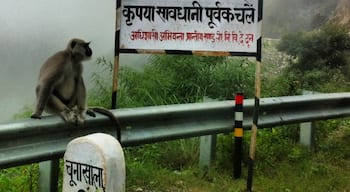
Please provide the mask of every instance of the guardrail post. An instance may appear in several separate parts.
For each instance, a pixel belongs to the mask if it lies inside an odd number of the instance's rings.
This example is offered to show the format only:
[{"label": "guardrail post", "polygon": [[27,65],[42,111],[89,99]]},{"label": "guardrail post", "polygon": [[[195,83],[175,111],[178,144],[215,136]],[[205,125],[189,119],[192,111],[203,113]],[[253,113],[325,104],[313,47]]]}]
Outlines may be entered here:
[{"label": "guardrail post", "polygon": [[314,144],[314,131],[315,123],[313,122],[303,122],[305,123],[300,123],[300,143],[308,147],[310,151],[313,148]]},{"label": "guardrail post", "polygon": [[58,185],[59,165],[59,160],[57,159],[53,159],[55,160],[51,160],[42,162],[39,163],[39,191],[42,192],[58,192]]},{"label": "guardrail post", "polygon": [[[310,151],[311,150],[312,150],[314,143],[314,124],[315,126],[314,122],[302,122],[304,123],[300,123],[300,143],[308,147]],[[310,95],[319,94],[321,93],[307,90],[303,90],[302,94],[305,95]]]},{"label": "guardrail post", "polygon": [[204,169],[208,169],[210,167],[211,163],[215,158],[216,152],[216,145],[217,135],[216,134],[214,135],[201,136],[200,139],[200,151],[199,166]]}]

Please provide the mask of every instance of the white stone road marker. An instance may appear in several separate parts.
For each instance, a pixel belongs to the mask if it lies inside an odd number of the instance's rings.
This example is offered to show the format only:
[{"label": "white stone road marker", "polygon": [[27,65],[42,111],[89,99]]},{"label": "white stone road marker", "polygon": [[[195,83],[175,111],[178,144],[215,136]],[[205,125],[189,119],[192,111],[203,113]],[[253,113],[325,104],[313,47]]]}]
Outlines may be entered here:
[{"label": "white stone road marker", "polygon": [[125,164],[123,151],[119,142],[113,137],[109,135],[101,133],[97,133],[73,139],[68,145],[64,157],[63,187],[62,192],[125,192]]}]

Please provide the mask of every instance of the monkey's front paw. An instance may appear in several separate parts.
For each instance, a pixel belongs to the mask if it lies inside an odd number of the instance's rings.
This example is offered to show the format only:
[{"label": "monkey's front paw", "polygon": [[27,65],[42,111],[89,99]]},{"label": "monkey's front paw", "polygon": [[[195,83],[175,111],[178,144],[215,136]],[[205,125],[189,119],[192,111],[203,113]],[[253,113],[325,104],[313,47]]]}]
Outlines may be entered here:
[{"label": "monkey's front paw", "polygon": [[35,113],[30,116],[32,119],[41,119],[41,115],[37,114],[36,115]]},{"label": "monkey's front paw", "polygon": [[79,125],[82,125],[83,124],[85,120],[85,116],[80,114],[81,115],[77,115],[76,119],[77,121],[75,122]]},{"label": "monkey's front paw", "polygon": [[62,114],[61,115],[65,122],[71,123],[75,124],[77,120],[77,119],[76,115],[74,111],[64,111],[60,113]]}]

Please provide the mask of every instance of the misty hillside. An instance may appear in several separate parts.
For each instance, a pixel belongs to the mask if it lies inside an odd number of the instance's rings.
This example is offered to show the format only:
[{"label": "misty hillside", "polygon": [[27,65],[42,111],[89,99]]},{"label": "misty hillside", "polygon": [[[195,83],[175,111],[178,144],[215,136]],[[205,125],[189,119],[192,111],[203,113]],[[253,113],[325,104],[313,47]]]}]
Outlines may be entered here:
[{"label": "misty hillside", "polygon": [[280,38],[283,34],[302,30],[303,31],[308,31],[319,27],[328,21],[333,22],[350,25],[350,0],[294,0],[264,0],[264,19],[263,36],[271,38]]}]

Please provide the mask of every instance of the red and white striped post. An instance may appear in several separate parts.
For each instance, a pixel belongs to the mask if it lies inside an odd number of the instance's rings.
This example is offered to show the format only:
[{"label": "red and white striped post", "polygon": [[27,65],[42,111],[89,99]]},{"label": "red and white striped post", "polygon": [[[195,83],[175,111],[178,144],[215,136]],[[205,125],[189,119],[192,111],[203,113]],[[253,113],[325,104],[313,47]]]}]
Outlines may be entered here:
[{"label": "red and white striped post", "polygon": [[236,179],[241,177],[241,172],[242,152],[243,132],[243,102],[244,98],[243,93],[237,93],[235,96],[235,112],[234,131],[235,142],[234,151],[234,158],[233,156],[234,161],[233,170],[233,174]]}]

